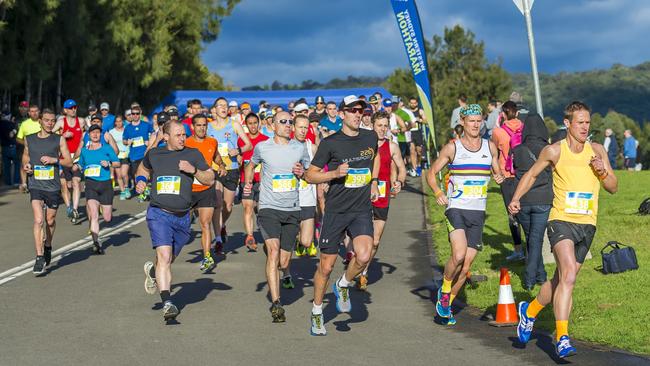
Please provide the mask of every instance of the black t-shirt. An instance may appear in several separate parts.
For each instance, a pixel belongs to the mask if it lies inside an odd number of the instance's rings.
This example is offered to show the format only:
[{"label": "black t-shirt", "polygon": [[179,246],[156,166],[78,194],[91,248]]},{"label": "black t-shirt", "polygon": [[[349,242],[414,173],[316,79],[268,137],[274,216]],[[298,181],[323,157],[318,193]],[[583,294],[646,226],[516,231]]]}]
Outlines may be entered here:
[{"label": "black t-shirt", "polygon": [[346,177],[335,179],[329,182],[330,187],[326,195],[326,212],[342,213],[347,212],[364,212],[372,209],[370,197],[373,160],[378,151],[378,135],[373,131],[360,129],[358,136],[349,136],[340,131],[322,140],[310,165],[322,168],[327,165],[329,170],[336,170],[341,163],[349,163],[349,171]]},{"label": "black t-shirt", "polygon": [[16,145],[16,141],[17,127],[15,123],[11,121],[7,120],[0,120],[0,146],[4,147],[9,146]]},{"label": "black t-shirt", "polygon": [[166,146],[151,149],[145,156],[142,161],[144,167],[151,170],[151,183],[152,187],[151,194],[151,205],[157,207],[174,212],[186,212],[191,208],[192,200],[192,191],[193,175],[186,173],[180,171],[178,167],[180,160],[186,160],[199,170],[207,170],[209,168],[200,152],[192,148],[185,148],[179,151],[169,150]]}]

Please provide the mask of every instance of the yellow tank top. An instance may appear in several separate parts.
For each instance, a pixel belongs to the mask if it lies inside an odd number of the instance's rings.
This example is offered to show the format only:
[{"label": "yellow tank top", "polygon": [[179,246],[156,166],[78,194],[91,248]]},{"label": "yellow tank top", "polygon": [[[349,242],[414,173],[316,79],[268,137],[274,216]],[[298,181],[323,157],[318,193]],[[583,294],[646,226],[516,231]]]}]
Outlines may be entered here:
[{"label": "yellow tank top", "polygon": [[549,220],[559,220],[574,223],[596,225],[598,205],[598,197],[601,183],[590,165],[590,158],[595,155],[590,143],[586,142],[582,152],[578,153],[571,152],[566,139],[561,141],[561,148],[560,157],[553,171],[553,190],[554,194],[553,205],[550,213]]}]

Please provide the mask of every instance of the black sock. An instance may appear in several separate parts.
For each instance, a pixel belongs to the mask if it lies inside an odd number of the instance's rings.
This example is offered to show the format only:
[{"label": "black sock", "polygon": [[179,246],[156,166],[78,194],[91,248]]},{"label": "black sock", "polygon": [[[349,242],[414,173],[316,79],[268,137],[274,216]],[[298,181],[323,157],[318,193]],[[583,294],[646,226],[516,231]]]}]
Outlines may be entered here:
[{"label": "black sock", "polygon": [[166,301],[171,301],[171,295],[169,290],[164,290],[160,292],[160,296],[163,303],[168,302]]},{"label": "black sock", "polygon": [[50,252],[52,249],[52,247],[50,246],[44,246],[44,250],[48,252]]}]

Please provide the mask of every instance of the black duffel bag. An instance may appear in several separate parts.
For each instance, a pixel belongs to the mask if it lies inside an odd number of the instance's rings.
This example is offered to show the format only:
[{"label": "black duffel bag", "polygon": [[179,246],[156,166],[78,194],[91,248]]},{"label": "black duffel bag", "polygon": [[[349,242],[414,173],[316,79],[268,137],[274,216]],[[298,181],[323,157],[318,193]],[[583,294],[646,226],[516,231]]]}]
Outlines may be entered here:
[{"label": "black duffel bag", "polygon": [[648,197],[641,203],[638,209],[638,214],[641,215],[650,215],[650,197]]},{"label": "black duffel bag", "polygon": [[[639,268],[635,251],[632,247],[620,243],[616,241],[609,241],[601,251],[602,261],[602,271],[604,274],[624,272],[630,270],[634,270]],[[610,247],[610,251],[604,251]]]}]

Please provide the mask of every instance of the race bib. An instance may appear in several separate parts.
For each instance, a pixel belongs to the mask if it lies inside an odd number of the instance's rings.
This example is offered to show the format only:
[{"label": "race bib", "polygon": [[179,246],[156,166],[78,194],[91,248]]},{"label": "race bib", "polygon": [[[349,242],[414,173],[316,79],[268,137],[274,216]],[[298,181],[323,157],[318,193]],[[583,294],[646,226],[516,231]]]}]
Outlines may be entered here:
[{"label": "race bib", "polygon": [[36,165],[33,170],[34,174],[34,178],[37,180],[53,180],[54,178],[54,166],[48,166]]},{"label": "race bib", "polygon": [[224,157],[229,156],[229,150],[228,143],[219,143],[218,146],[218,151],[220,155],[220,156]]},{"label": "race bib", "polygon": [[128,157],[128,153],[124,151],[120,151],[118,155],[118,159],[126,159]]},{"label": "race bib", "polygon": [[87,177],[92,178],[99,177],[101,172],[101,165],[88,165],[84,170],[84,176]]},{"label": "race bib", "polygon": [[301,178],[299,188],[302,192],[303,191],[308,189],[310,185],[309,184],[306,180],[302,180]]},{"label": "race bib", "polygon": [[345,188],[359,188],[364,186],[370,183],[372,177],[369,168],[362,168],[358,169],[349,169],[345,181]]},{"label": "race bib", "polygon": [[277,193],[284,192],[289,192],[297,189],[297,180],[293,174],[279,174],[273,176],[272,181],[272,190]]},{"label": "race bib", "polygon": [[589,215],[593,214],[594,204],[594,200],[593,193],[587,192],[567,192],[565,200],[565,212],[570,214]]},{"label": "race bib", "polygon": [[145,145],[144,138],[141,136],[137,137],[134,137],[132,140],[132,145],[133,147],[137,147],[144,146]]},{"label": "race bib", "polygon": [[159,176],[156,180],[156,188],[157,194],[165,194],[180,195],[180,190],[181,180],[180,176]]},{"label": "race bib", "polygon": [[378,184],[379,198],[383,198],[386,197],[386,193],[387,183],[386,181],[379,181]]},{"label": "race bib", "polygon": [[468,180],[463,183],[462,191],[464,198],[477,199],[483,199],[487,198],[487,180]]}]

